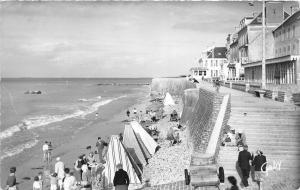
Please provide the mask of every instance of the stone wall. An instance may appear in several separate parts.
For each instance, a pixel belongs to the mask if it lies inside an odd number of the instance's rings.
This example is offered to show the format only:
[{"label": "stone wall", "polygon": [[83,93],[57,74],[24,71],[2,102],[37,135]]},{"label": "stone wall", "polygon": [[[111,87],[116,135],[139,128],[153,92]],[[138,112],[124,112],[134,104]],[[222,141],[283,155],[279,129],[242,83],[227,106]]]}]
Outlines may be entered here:
[{"label": "stone wall", "polygon": [[196,86],[196,85],[189,81],[185,78],[154,78],[156,79],[152,79],[151,88],[151,93],[159,93],[164,94],[167,92],[168,92],[173,96],[183,96],[184,92],[184,90],[197,87]]},{"label": "stone wall", "polygon": [[[223,100],[223,94],[217,93],[206,89],[200,88],[201,89],[185,90],[184,98],[184,107],[183,112],[181,118],[181,125],[184,125],[188,127],[191,143],[192,141],[193,150],[198,153],[204,153],[206,150],[212,131],[214,127],[220,110],[220,106]],[[198,98],[196,97],[196,93],[198,93]]]}]

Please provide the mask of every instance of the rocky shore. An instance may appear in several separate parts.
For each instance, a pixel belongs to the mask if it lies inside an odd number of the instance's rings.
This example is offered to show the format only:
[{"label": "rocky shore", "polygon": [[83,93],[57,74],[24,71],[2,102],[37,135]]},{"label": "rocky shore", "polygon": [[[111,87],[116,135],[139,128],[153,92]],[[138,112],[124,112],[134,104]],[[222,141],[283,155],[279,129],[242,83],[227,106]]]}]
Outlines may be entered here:
[{"label": "rocky shore", "polygon": [[[161,148],[157,151],[149,161],[149,164],[144,168],[143,177],[144,180],[150,180],[151,186],[159,184],[171,183],[172,182],[181,181],[185,179],[184,174],[184,169],[188,168],[190,163],[191,153],[192,153],[191,149],[187,145],[187,140],[186,129],[180,130],[179,132],[181,143],[176,145],[170,146],[170,142],[166,138],[167,131],[170,126],[176,126],[178,122],[169,122],[169,116],[166,116],[155,125],[160,132],[158,143]],[[181,113],[183,108],[182,99],[173,97],[177,103],[174,108],[177,112],[177,113]]]}]

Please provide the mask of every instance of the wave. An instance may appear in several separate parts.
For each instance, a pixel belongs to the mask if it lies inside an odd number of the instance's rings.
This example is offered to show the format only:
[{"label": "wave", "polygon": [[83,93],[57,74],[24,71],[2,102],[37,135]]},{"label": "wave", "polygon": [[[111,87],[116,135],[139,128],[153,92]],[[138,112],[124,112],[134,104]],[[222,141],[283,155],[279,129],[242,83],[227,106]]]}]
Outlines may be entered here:
[{"label": "wave", "polygon": [[33,140],[28,142],[27,143],[15,146],[14,147],[7,150],[2,150],[3,155],[0,158],[0,160],[3,160],[4,158],[13,156],[20,153],[26,149],[28,149],[34,147],[38,142],[38,140],[36,139]]},{"label": "wave", "polygon": [[78,101],[83,102],[88,102],[95,101],[99,101],[102,97],[101,96],[97,96],[97,97],[89,99],[84,98],[78,99]]},{"label": "wave", "polygon": [[[95,103],[90,106],[85,110],[78,110],[70,114],[56,115],[42,115],[40,116],[32,117],[25,119],[20,123],[9,128],[5,130],[0,133],[0,140],[10,137],[17,132],[19,132],[23,130],[29,130],[35,128],[62,121],[67,119],[79,117],[84,117],[98,110],[99,108],[100,107],[118,99],[126,97],[126,95],[124,95],[119,97],[101,101],[99,101]],[[99,95],[98,99],[102,99]]]}]

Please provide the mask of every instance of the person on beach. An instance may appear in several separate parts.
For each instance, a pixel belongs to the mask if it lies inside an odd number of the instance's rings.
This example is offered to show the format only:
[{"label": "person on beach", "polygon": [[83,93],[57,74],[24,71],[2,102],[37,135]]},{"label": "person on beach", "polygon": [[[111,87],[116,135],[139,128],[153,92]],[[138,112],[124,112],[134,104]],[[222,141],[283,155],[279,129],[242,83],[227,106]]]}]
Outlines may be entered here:
[{"label": "person on beach", "polygon": [[230,188],[226,188],[226,190],[239,190],[239,187],[237,185],[237,181],[235,177],[234,176],[230,176],[227,178],[231,185],[231,187]]},{"label": "person on beach", "polygon": [[48,152],[47,156],[50,163],[52,160],[52,153],[53,147],[51,142],[49,142],[48,145]]},{"label": "person on beach", "polygon": [[130,111],[128,109],[126,113],[128,118],[130,117]]},{"label": "person on beach", "polygon": [[167,140],[171,141],[170,142],[170,146],[172,146],[175,139],[174,136],[174,131],[172,126],[171,125],[167,133]]},{"label": "person on beach", "polygon": [[80,182],[82,178],[82,171],[81,166],[82,168],[82,163],[83,159],[82,161],[82,156],[79,156],[77,160],[76,160],[74,165],[75,171],[75,177],[78,182]]},{"label": "person on beach", "polygon": [[47,160],[48,152],[49,148],[48,143],[46,140],[42,147],[43,153],[43,161],[46,162]]},{"label": "person on beach", "polygon": [[116,170],[115,175],[113,181],[114,187],[115,185],[115,190],[128,190],[128,188],[130,181],[129,183],[129,178],[127,172],[123,170],[123,168],[122,164],[117,164],[117,172]]},{"label": "person on beach", "polygon": [[133,114],[136,115],[137,113],[137,109],[135,107],[133,110]]},{"label": "person on beach", "polygon": [[93,165],[96,161],[96,160],[93,153],[92,152],[87,156],[87,160],[88,166]]},{"label": "person on beach", "polygon": [[42,190],[43,187],[43,172],[39,172],[38,175],[40,186]]},{"label": "person on beach", "polygon": [[121,133],[119,133],[119,139],[122,143],[123,139],[123,134]]},{"label": "person on beach", "polygon": [[33,186],[33,190],[42,190],[42,187],[40,183],[39,178],[40,177],[36,176],[34,178]]},{"label": "person on beach", "polygon": [[76,188],[76,180],[74,176],[70,174],[73,174],[71,173],[69,168],[65,168],[64,173],[65,171],[65,175],[66,175],[64,179],[63,186],[64,190],[75,190]]},{"label": "person on beach", "polygon": [[87,164],[83,164],[82,167],[82,179],[83,185],[86,185],[90,183],[92,181],[90,181],[91,179],[91,175],[89,170]]},{"label": "person on beach", "polygon": [[52,173],[54,174],[50,175],[50,190],[57,190],[58,184],[57,173]]},{"label": "person on beach", "polygon": [[254,167],[254,174],[256,182],[258,183],[259,189],[261,189],[261,182],[264,180],[266,168],[266,162],[267,164],[266,156],[264,156],[262,151],[258,149],[256,152],[257,154],[254,158],[252,164]]},{"label": "person on beach", "polygon": [[17,186],[15,173],[16,171],[16,167],[11,167],[10,169],[10,173],[7,179],[6,184],[6,190],[16,190],[18,189]]},{"label": "person on beach", "polygon": [[239,151],[238,160],[238,164],[241,170],[242,174],[242,182],[245,187],[247,187],[249,186],[248,181],[250,170],[250,163],[248,162],[252,161],[253,158],[250,152],[248,152],[248,146],[246,145],[245,144],[243,148],[244,150],[240,152]]},{"label": "person on beach", "polygon": [[57,173],[58,183],[59,189],[62,189],[63,185],[63,178],[65,177],[64,168],[65,170],[64,164],[60,159],[60,157],[57,157],[56,160],[55,167],[54,171],[55,169],[55,173]]},{"label": "person on beach", "polygon": [[98,151],[99,161],[101,164],[103,161],[103,150],[105,146],[106,141],[105,143],[104,139],[103,141],[101,137],[98,137],[98,139],[96,145]]}]

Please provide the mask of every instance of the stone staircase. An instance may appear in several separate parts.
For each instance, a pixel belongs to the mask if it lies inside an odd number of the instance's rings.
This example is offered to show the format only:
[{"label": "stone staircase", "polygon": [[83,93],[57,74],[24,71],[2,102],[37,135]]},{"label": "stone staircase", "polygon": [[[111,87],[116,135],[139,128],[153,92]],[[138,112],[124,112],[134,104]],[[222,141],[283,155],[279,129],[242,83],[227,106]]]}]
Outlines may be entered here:
[{"label": "stone staircase", "polygon": [[[278,102],[263,98],[254,97],[253,95],[228,88],[222,87],[221,89],[221,93],[231,93],[231,115],[228,123],[232,129],[244,131],[246,135],[246,141],[249,147],[249,151],[255,153],[258,147],[262,150],[270,165],[277,166],[276,170],[269,171],[263,186],[263,190],[286,189],[297,189],[300,185],[300,108],[291,104]],[[237,171],[236,163],[238,156],[238,152],[237,147],[221,147],[218,159],[218,164],[224,168],[226,178],[231,175],[236,177],[240,184],[241,179]],[[250,189],[258,189],[257,185],[250,176],[249,181]],[[228,183],[226,179],[225,187]]]}]

